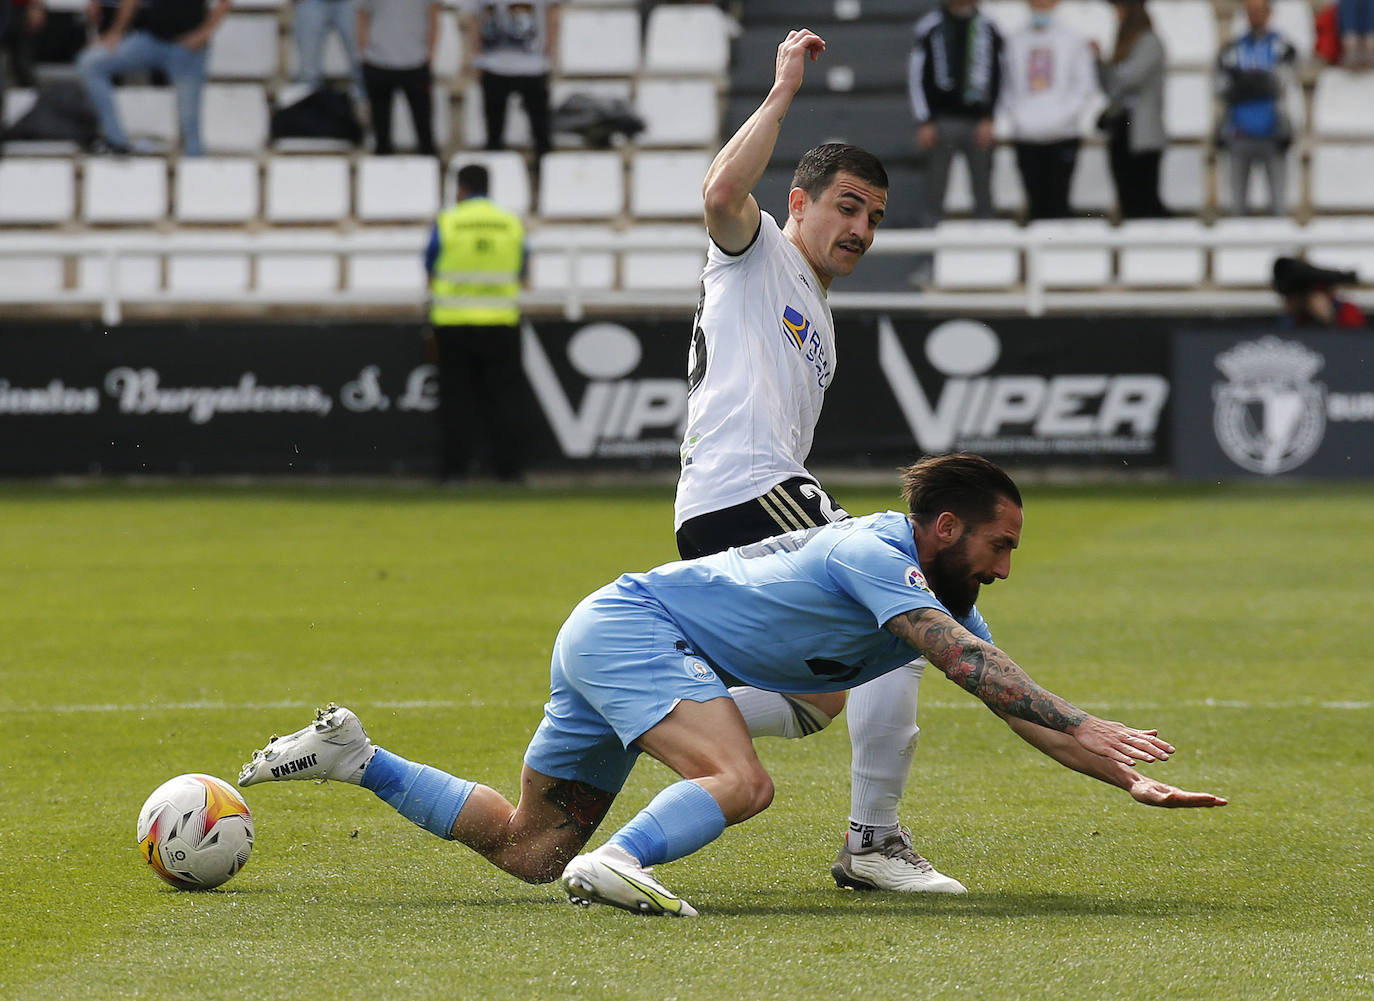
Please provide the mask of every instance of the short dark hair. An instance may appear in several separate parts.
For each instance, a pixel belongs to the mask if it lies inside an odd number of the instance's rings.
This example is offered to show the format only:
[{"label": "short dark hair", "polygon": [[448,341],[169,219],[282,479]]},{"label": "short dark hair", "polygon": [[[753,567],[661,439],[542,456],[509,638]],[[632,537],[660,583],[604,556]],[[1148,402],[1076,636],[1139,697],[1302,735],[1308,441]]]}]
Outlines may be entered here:
[{"label": "short dark hair", "polygon": [[489,190],[489,173],[486,167],[479,164],[468,164],[459,169],[456,176],[458,186],[473,195],[486,195]]},{"label": "short dark hair", "polygon": [[930,456],[899,470],[902,493],[914,521],[919,525],[927,525],[945,511],[952,512],[969,525],[984,524],[994,519],[999,500],[1006,499],[1019,508],[1023,506],[1021,495],[1015,483],[1000,467],[979,455],[961,452]]},{"label": "short dark hair", "polygon": [[886,191],[889,187],[888,175],[879,159],[867,150],[847,143],[826,143],[808,150],[801,158],[794,173],[791,186],[803,189],[813,201],[831,184],[837,173],[843,172],[851,174],[860,180]]}]

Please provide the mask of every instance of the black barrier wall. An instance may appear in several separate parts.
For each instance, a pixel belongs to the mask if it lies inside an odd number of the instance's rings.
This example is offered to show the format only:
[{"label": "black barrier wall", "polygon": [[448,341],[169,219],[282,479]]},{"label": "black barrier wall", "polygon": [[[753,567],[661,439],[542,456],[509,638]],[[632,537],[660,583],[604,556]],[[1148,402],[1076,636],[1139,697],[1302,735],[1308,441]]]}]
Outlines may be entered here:
[{"label": "black barrier wall", "polygon": [[[1071,467],[1102,470],[1179,468],[1187,476],[1370,475],[1374,401],[1368,379],[1370,334],[1297,335],[1190,322],[1186,331],[1161,318],[950,319],[850,314],[838,317],[838,363],[810,459],[815,466],[892,468],[921,454],[963,448],[986,454],[1012,467]],[[437,466],[436,385],[417,324],[134,324],[109,332],[95,325],[43,324],[5,329],[0,343],[0,475],[72,473],[431,474]],[[685,371],[689,321],[639,319],[526,323],[521,332],[526,383],[510,389],[527,399],[529,459],[534,469],[675,469],[687,404]],[[1298,348],[1274,356],[1266,381],[1223,373],[1219,358],[1267,335],[1322,356],[1323,445],[1298,463],[1313,433],[1294,408],[1310,411],[1315,374],[1277,394],[1268,391],[1281,364],[1297,364]],[[1223,441],[1260,438],[1241,450],[1260,455],[1255,469],[1233,459]],[[1230,438],[1210,437],[1223,426],[1242,429]],[[1245,370],[1251,355],[1241,352],[1232,368]]]}]

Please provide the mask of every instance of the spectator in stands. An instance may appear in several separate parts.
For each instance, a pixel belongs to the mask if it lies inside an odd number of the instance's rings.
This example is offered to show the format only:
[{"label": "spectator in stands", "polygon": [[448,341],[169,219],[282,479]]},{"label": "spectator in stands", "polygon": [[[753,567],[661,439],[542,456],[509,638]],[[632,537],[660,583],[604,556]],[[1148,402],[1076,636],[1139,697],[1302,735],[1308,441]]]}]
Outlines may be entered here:
[{"label": "spectator in stands", "polygon": [[443,482],[460,482],[482,461],[502,481],[519,481],[523,475],[522,399],[518,389],[524,385],[518,298],[524,269],[524,228],[520,220],[488,199],[489,174],[485,167],[469,164],[457,173],[457,204],[438,214],[425,255],[425,266],[430,279],[432,345],[438,369],[441,448],[440,477]]},{"label": "spectator in stands", "polygon": [[926,159],[928,214],[933,223],[942,217],[950,166],[956,151],[964,156],[972,182],[975,217],[992,218],[991,172],[993,137],[993,113],[999,97],[1002,79],[1003,39],[993,23],[977,10],[977,0],[945,0],[944,5],[916,21],[914,44],[908,70],[909,96],[917,127],[917,146]]},{"label": "spectator in stands", "polygon": [[1284,213],[1286,178],[1286,153],[1292,141],[1292,128],[1282,103],[1286,76],[1296,64],[1296,49],[1269,26],[1270,0],[1244,0],[1249,30],[1223,47],[1217,60],[1217,89],[1224,107],[1217,144],[1228,151],[1235,215],[1246,213],[1249,178],[1255,166],[1264,169],[1270,195],[1269,214],[1278,216]]},{"label": "spectator in stands", "polygon": [[90,0],[87,10],[87,19],[97,34],[102,35],[109,31],[116,19],[122,0]]},{"label": "spectator in stands", "polygon": [[1003,104],[1011,120],[1018,169],[1026,192],[1029,220],[1069,218],[1069,191],[1081,141],[1081,118],[1097,90],[1092,50],[1086,38],[1053,17],[1058,0],[1030,0],[1031,16],[1027,25],[1007,37],[1005,65],[1006,74]]},{"label": "spectator in stands", "polygon": [[435,0],[360,0],[358,27],[359,43],[363,52],[363,76],[371,115],[375,154],[386,155],[393,154],[392,109],[395,92],[399,89],[404,95],[413,121],[419,153],[438,156],[433,134],[432,60],[438,34],[439,3]]},{"label": "spectator in stands", "polygon": [[[36,86],[35,67],[35,41],[46,20],[46,9],[42,0],[6,0],[12,9],[6,25],[0,25],[0,38],[9,58],[9,69],[17,86],[29,88]],[[4,73],[4,64],[0,62],[0,74]],[[4,81],[0,79],[0,90],[3,90]]]},{"label": "spectator in stands", "polygon": [[1144,0],[1112,0],[1119,24],[1112,55],[1104,60],[1098,52],[1098,77],[1109,102],[1099,121],[1099,127],[1108,134],[1109,162],[1122,219],[1163,218],[1170,214],[1161,201],[1159,193],[1160,164],[1166,141],[1163,117],[1165,54],[1161,41],[1155,33]]},{"label": "spectator in stands", "polygon": [[319,89],[323,80],[323,54],[326,40],[331,29],[338,35],[348,62],[351,93],[356,103],[363,103],[365,95],[359,55],[357,31],[358,23],[357,0],[295,0],[293,12],[293,34],[298,58],[297,79],[312,90]]},{"label": "spectator in stands", "polygon": [[1374,0],[1339,0],[1339,11],[1338,20],[1342,41],[1342,61],[1345,66],[1353,69],[1374,68]]},{"label": "spectator in stands", "polygon": [[518,93],[529,122],[536,164],[551,147],[549,80],[557,47],[560,6],[557,0],[461,0],[462,26],[466,49],[465,65],[467,72],[479,71],[488,150],[504,150],[507,107],[510,95]]},{"label": "spectator in stands", "polygon": [[[163,70],[176,90],[182,150],[188,157],[201,155],[200,114],[201,94],[206,77],[209,45],[213,33],[229,9],[232,0],[165,0],[122,0],[110,28],[80,54],[76,66],[101,124],[101,148],[113,153],[129,153],[130,144],[119,119],[114,100],[113,78],[139,70]],[[138,29],[130,30],[136,10],[140,19]]]},{"label": "spectator in stands", "polygon": [[1359,284],[1358,275],[1353,271],[1337,270],[1317,267],[1300,258],[1278,257],[1273,264],[1273,287],[1283,300],[1285,326],[1313,326],[1340,329],[1359,329],[1365,326],[1365,316],[1358,306],[1337,296],[1336,287]]}]

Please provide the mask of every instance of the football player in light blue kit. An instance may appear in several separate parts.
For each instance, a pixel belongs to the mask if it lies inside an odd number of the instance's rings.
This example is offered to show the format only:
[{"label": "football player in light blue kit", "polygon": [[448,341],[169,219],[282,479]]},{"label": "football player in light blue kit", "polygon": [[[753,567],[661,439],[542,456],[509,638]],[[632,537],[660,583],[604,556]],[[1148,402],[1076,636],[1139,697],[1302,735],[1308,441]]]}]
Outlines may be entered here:
[{"label": "football player in light blue kit", "polygon": [[[552,654],[550,699],[525,756],[519,803],[514,806],[496,790],[374,747],[354,713],[332,704],[309,726],[256,752],[239,777],[240,786],[281,779],[337,779],[367,787],[406,817],[438,836],[462,842],[511,874],[532,883],[560,879],[573,902],[608,904],[641,913],[693,916],[697,912],[655,878],[650,867],[689,855],[769,805],[774,790],[726,684],[742,683],[782,692],[840,691],[908,664],[914,649],[1007,721],[1020,736],[1066,766],[1124,788],[1139,802],[1162,806],[1224,806],[1221,797],[1181,790],[1136,773],[1135,761],[1165,761],[1174,749],[1156,733],[1096,718],[1041,687],[995,646],[974,604],[980,585],[1007,577],[1022,526],[1021,495],[1006,473],[979,456],[956,454],[925,459],[901,472],[910,515],[886,512],[792,533],[716,555],[625,575],[581,601],[561,628]],[[643,751],[681,775],[596,851],[579,855]]]}]

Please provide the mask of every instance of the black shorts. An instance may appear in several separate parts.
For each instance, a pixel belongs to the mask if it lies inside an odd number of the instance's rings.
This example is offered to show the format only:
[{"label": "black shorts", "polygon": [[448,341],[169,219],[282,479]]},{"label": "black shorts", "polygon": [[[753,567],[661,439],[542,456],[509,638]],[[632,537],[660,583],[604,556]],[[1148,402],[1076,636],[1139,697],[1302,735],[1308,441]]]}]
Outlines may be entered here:
[{"label": "black shorts", "polygon": [[785,481],[758,498],[736,505],[689,519],[677,530],[676,537],[679,553],[683,559],[693,559],[796,530],[818,526],[850,517],[826,491],[813,480],[803,477],[795,477]]}]

